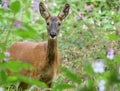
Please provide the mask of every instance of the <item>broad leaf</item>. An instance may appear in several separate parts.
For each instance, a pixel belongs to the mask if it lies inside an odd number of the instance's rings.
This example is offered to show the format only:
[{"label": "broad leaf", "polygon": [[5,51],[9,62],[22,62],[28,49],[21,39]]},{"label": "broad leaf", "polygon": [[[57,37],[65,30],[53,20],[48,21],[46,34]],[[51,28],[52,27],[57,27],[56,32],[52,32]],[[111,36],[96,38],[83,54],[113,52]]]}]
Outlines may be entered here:
[{"label": "broad leaf", "polygon": [[20,1],[13,1],[15,2],[11,3],[10,8],[11,9],[14,14],[15,12],[15,14],[19,12],[21,7]]}]

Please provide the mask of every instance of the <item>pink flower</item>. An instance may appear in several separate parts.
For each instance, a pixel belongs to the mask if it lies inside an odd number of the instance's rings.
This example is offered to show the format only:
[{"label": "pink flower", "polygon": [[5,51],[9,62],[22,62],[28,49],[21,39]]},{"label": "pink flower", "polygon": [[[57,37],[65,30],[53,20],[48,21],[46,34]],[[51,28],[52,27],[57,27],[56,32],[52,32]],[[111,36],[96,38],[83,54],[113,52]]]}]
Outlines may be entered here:
[{"label": "pink flower", "polygon": [[76,17],[72,20],[75,22],[77,22],[79,18],[80,17]]},{"label": "pink flower", "polygon": [[90,7],[85,10],[88,12],[89,12],[93,9]]},{"label": "pink flower", "polygon": [[9,4],[10,3],[6,0],[3,0],[2,3],[2,9],[4,10],[8,10]]},{"label": "pink flower", "polygon": [[37,13],[38,11],[39,13],[39,11],[38,7],[34,7],[33,11]]},{"label": "pink flower", "polygon": [[33,0],[32,3],[33,8],[33,12],[37,12],[35,13],[39,12],[39,0]]},{"label": "pink flower", "polygon": [[16,21],[15,25],[17,28],[21,28],[22,27],[22,23],[19,19],[18,21]]},{"label": "pink flower", "polygon": [[114,50],[113,49],[109,49],[107,53],[107,58],[111,60],[115,59],[114,58]]},{"label": "pink flower", "polygon": [[86,19],[83,14],[79,13],[78,16],[81,20],[85,21]]},{"label": "pink flower", "polygon": [[94,6],[92,3],[90,6],[93,10]]},{"label": "pink flower", "polygon": [[4,62],[8,62],[10,60],[8,58],[4,58],[3,61]]},{"label": "pink flower", "polygon": [[87,8],[87,4],[84,4],[84,8]]},{"label": "pink flower", "polygon": [[10,52],[7,52],[7,50],[4,54],[9,57],[10,56]]},{"label": "pink flower", "polygon": [[81,18],[83,15],[80,13],[77,15]]},{"label": "pink flower", "polygon": [[35,20],[33,18],[32,23],[33,24],[35,24]]},{"label": "pink flower", "polygon": [[84,22],[86,19],[83,15],[81,18]]},{"label": "pink flower", "polygon": [[35,16],[35,20],[39,20],[39,16]]}]

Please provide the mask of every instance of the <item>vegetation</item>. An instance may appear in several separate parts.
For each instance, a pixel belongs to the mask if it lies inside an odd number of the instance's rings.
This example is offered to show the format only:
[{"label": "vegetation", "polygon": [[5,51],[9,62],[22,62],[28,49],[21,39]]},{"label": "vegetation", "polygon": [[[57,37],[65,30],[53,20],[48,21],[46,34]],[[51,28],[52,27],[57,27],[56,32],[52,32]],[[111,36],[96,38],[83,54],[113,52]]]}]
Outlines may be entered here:
[{"label": "vegetation", "polygon": [[[42,82],[36,81],[30,78],[25,77],[19,74],[20,69],[29,69],[32,67],[29,65],[23,64],[19,62],[11,62],[9,59],[10,54],[7,51],[12,44],[17,41],[30,41],[39,42],[46,41],[47,39],[46,24],[44,20],[40,15],[38,6],[40,1],[44,2],[49,10],[51,14],[56,15],[59,13],[60,9],[65,3],[70,3],[71,9],[67,18],[62,24],[62,28],[59,35],[59,49],[58,47],[60,53],[61,59],[60,75],[55,79],[52,89],[54,91],[120,91],[120,46],[119,48],[120,42],[120,0],[62,0],[7,0],[0,0],[0,91],[3,89],[5,90],[6,91],[13,91],[13,89],[17,89],[19,82],[22,81],[32,85],[36,85],[42,88],[46,88],[46,84]],[[9,69],[12,72],[13,76],[8,76],[5,72]],[[8,86],[7,90],[4,89]]]}]

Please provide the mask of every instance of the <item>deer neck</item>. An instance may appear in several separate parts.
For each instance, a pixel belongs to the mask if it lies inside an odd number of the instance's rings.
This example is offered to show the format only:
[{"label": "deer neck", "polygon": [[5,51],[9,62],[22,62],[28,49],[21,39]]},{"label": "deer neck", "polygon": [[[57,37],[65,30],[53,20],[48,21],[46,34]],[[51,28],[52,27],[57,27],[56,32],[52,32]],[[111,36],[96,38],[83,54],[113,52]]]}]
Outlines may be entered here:
[{"label": "deer neck", "polygon": [[49,39],[48,40],[47,53],[47,59],[49,64],[54,64],[55,61],[57,61],[58,52],[57,43],[57,38],[53,40]]}]

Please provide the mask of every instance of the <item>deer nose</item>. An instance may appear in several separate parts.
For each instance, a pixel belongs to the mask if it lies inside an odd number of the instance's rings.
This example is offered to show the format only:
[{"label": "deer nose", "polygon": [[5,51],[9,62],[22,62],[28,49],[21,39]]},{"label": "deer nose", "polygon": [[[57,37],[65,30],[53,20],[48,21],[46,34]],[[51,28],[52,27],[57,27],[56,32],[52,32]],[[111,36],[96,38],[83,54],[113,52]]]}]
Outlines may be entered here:
[{"label": "deer nose", "polygon": [[56,37],[56,33],[55,32],[51,32],[50,35],[52,38]]}]

